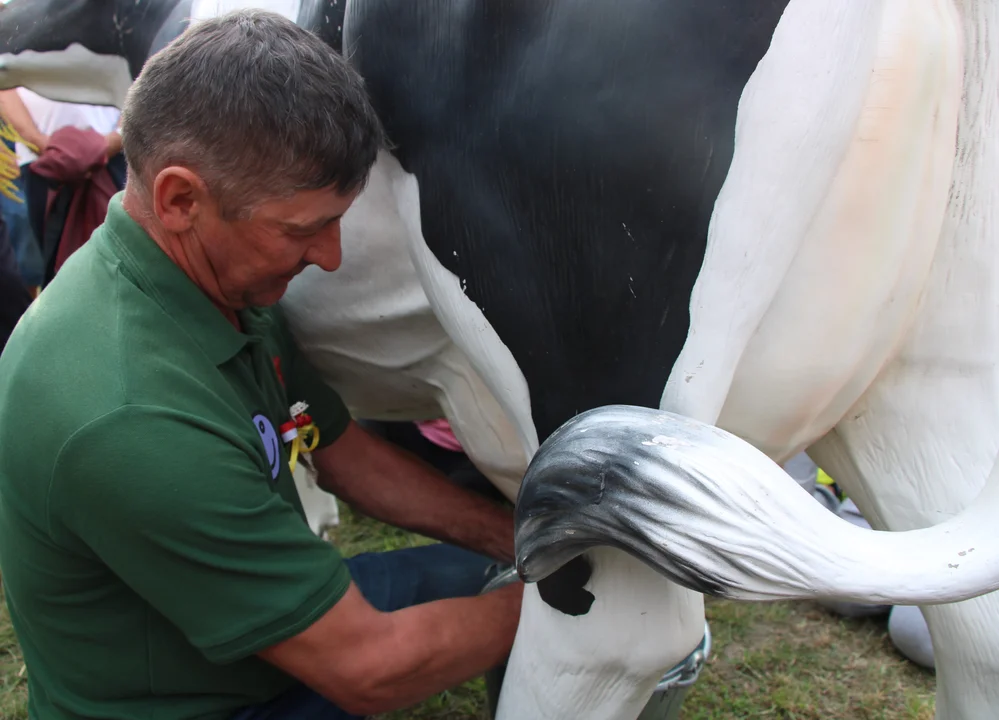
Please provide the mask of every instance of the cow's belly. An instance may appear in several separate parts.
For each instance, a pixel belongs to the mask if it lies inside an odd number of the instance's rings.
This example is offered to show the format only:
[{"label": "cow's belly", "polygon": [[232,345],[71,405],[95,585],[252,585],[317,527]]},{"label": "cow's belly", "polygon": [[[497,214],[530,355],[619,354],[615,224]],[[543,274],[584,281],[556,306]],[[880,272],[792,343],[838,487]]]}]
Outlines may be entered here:
[{"label": "cow's belly", "polygon": [[[951,180],[961,85],[960,31],[950,3],[891,0],[869,6],[879,11],[881,28],[870,47],[856,46],[835,74],[824,68],[823,39],[805,34],[821,27],[808,3],[792,4],[771,49],[744,96],[733,168],[716,208],[705,263],[692,299],[691,334],[664,395],[664,407],[712,422],[748,440],[781,461],[823,435],[846,414],[894,354],[914,319],[940,236]],[[800,97],[795,113],[804,113],[793,126],[773,122],[774,99],[783,95]],[[813,69],[784,57],[811,40],[820,61]],[[811,70],[830,76],[825,87],[808,88]],[[851,13],[859,21],[862,3],[836,12],[842,21]],[[761,203],[760,188],[766,188],[767,200]]]},{"label": "cow's belly", "polygon": [[325,380],[335,387],[355,415],[372,419],[405,420],[434,418],[440,415],[434,386],[426,380],[426,371],[451,344],[434,316],[408,254],[402,228],[387,179],[380,164],[374,167],[367,186],[342,221],[343,262],[339,270],[332,274],[311,266],[291,283],[281,304],[298,343]]},{"label": "cow's belly", "polygon": [[[367,186],[342,221],[343,264],[335,274],[310,267],[291,284],[281,304],[295,338],[323,379],[338,391],[355,418],[407,421],[447,417],[459,440],[482,472],[512,500],[529,457],[505,407],[518,407],[521,415],[527,410],[508,398],[506,389],[518,381],[499,378],[499,400],[470,361],[465,351],[452,341],[435,314],[412,259],[409,234],[416,232],[420,246],[418,201],[397,203],[397,185],[406,186],[406,176],[390,153],[382,153],[373,169]],[[484,354],[496,358],[503,348],[486,344]],[[475,311],[473,305],[462,310]]]}]

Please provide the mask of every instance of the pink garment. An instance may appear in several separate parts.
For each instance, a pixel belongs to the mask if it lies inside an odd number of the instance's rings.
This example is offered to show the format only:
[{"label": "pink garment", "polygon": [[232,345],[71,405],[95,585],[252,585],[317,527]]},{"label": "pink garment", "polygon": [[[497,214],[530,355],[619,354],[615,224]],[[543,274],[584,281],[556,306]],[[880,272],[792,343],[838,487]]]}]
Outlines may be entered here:
[{"label": "pink garment", "polygon": [[421,434],[428,440],[436,445],[451,451],[458,452],[463,452],[463,448],[457,440],[451,429],[450,425],[446,419],[436,419],[436,420],[417,422],[416,424]]}]

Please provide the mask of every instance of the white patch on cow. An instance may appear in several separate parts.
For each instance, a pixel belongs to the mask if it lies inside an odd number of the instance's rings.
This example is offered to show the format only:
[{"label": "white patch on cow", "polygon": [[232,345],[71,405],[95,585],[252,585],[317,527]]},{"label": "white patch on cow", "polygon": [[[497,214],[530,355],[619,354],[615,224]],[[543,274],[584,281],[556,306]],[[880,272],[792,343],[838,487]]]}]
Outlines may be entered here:
[{"label": "white patch on cow", "polygon": [[132,79],[127,62],[123,57],[97,54],[75,42],[64,50],[39,52],[29,50],[16,54],[0,54],[0,89],[27,87],[43,97],[58,101],[110,106],[121,108]]},{"label": "white patch on cow", "polygon": [[[446,417],[467,454],[477,466],[507,497],[514,499],[528,460],[515,428],[464,352],[451,340],[434,313],[410,255],[410,232],[419,230],[419,218],[403,218],[410,211],[398,204],[393,184],[403,171],[389,153],[382,153],[373,168],[367,186],[342,220],[343,265],[333,274],[312,266],[292,282],[281,304],[298,343],[325,381],[336,388],[355,417],[386,420],[419,420]],[[310,517],[318,517],[323,508],[313,505],[305,507]]]},{"label": "white patch on cow", "polygon": [[951,7],[940,0],[864,0],[844,4],[794,0],[787,8],[768,51],[746,88],[740,104],[734,158],[712,218],[706,255],[691,300],[691,325],[688,338],[666,387],[660,407],[721,426],[749,440],[776,459],[786,459],[825,433],[860,396],[895,350],[911,323],[937,244],[947,199],[961,90],[959,36]]},{"label": "white patch on cow", "polygon": [[594,572],[585,587],[596,596],[588,614],[575,617],[558,612],[542,600],[536,583],[525,586],[520,622],[506,672],[496,717],[500,720],[621,720],[638,717],[661,677],[687,655],[702,640],[704,628],[703,596],[675,586],[639,561],[617,549],[601,547],[586,553]]},{"label": "white patch on cow", "polygon": [[[808,453],[849,492],[874,528],[896,530],[928,527],[971,508],[982,508],[995,519],[997,490],[994,466],[999,448],[999,236],[999,159],[994,142],[999,133],[999,59],[994,50],[999,39],[999,5],[988,0],[963,0],[957,4],[965,50],[964,99],[959,121],[957,151],[949,202],[936,255],[922,293],[918,314],[898,353],[844,418]],[[967,602],[922,607],[933,638],[938,677],[936,705],[939,717],[972,719],[992,716],[999,705],[999,688],[989,680],[999,674],[999,594],[993,593]],[[990,548],[995,532],[988,525],[976,554]],[[963,573],[971,548],[954,563]]]},{"label": "white patch on cow", "polygon": [[466,354],[505,413],[513,422],[520,436],[525,459],[531,458],[538,447],[538,439],[530,409],[530,396],[526,380],[515,359],[479,308],[463,292],[464,283],[442,265],[426,244],[422,232],[418,182],[415,176],[405,172],[393,156],[386,154],[381,160],[389,169],[401,218],[407,227],[410,253],[435,314],[456,345]]},{"label": "white patch on cow", "polygon": [[[456,347],[461,360],[470,364],[474,371],[471,375],[489,390],[483,393],[472,385],[464,389],[473,398],[491,399],[502,422],[487,417],[481,401],[464,403],[444,408],[460,443],[479,468],[510,498],[514,500],[523,472],[538,446],[538,439],[530,408],[530,397],[526,380],[513,356],[477,306],[463,293],[459,280],[443,267],[427,246],[422,234],[418,180],[404,170],[391,154],[382,152],[375,167],[376,172],[384,173],[393,191],[396,211],[405,231],[405,240],[418,277],[434,314]],[[352,30],[360,3],[350,3],[346,8],[344,26],[344,46],[348,53],[356,39]],[[494,462],[502,467],[504,476],[487,473],[488,464],[482,460],[477,445],[493,450]],[[516,433],[517,448],[511,447],[509,434],[511,430]],[[496,433],[497,424],[503,434]],[[463,407],[466,417],[460,416]]]},{"label": "white patch on cow", "polygon": [[297,21],[302,0],[193,0],[191,15],[192,22],[214,18],[234,10],[251,8],[265,10],[277,13],[292,21]]}]

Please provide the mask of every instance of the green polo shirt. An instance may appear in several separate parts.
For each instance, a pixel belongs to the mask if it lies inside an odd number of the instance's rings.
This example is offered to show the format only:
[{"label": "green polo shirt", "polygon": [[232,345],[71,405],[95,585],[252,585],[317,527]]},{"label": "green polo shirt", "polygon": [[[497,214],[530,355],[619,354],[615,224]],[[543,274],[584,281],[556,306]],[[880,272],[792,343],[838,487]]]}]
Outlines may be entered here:
[{"label": "green polo shirt", "polygon": [[268,700],[293,684],[290,678],[253,654],[305,629],[341,599],[351,579],[338,551],[309,531],[278,432],[293,403],[305,401],[319,429],[322,447],[344,431],[350,418],[342,402],[298,353],[277,309],[240,312],[243,332],[237,331],[113,198],[105,224],[75,253],[19,324],[0,360],[0,569],[10,613],[28,668],[31,718],[222,719],[241,706]]}]

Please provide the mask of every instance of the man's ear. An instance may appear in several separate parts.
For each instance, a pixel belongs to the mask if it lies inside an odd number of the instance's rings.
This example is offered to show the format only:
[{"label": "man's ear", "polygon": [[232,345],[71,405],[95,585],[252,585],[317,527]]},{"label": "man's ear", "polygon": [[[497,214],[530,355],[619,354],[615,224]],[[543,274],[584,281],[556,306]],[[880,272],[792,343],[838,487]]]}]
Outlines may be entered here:
[{"label": "man's ear", "polygon": [[197,174],[185,167],[171,166],[160,171],[155,178],[153,186],[153,211],[165,230],[174,233],[184,233],[192,228],[199,215],[203,215],[212,203],[212,199],[204,182]]}]

